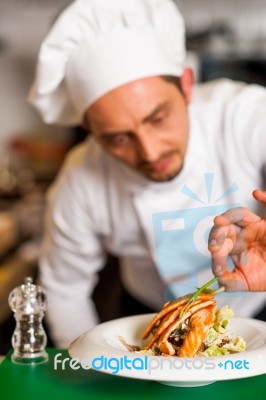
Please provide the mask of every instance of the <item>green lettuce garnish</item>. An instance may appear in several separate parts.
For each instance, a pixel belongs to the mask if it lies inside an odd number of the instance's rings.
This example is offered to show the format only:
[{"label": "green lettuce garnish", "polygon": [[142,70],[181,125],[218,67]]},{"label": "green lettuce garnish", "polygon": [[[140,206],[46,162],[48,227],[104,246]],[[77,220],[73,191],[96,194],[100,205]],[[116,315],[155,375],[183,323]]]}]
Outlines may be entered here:
[{"label": "green lettuce garnish", "polygon": [[209,347],[204,351],[202,353],[201,351],[200,355],[213,357],[217,356],[221,356],[229,353],[226,348],[220,347],[216,346],[218,345],[213,345]]},{"label": "green lettuce garnish", "polygon": [[226,332],[226,329],[228,324],[230,320],[234,315],[234,313],[232,309],[229,306],[225,306],[217,310],[214,324],[214,328],[217,332],[222,333]]},{"label": "green lettuce garnish", "polygon": [[227,327],[230,320],[234,315],[233,310],[228,306],[224,306],[216,312],[214,324],[208,331],[206,338],[204,342],[206,349],[197,355],[204,356],[211,356],[211,357],[224,355],[229,354],[237,353],[245,350],[246,346],[246,342],[244,340],[241,336],[235,336],[227,331]]},{"label": "green lettuce garnish", "polygon": [[217,331],[212,327],[208,330],[208,332],[207,336],[205,340],[206,344],[212,344],[216,339],[217,341],[217,339],[219,335]]},{"label": "green lettuce garnish", "polygon": [[224,345],[223,348],[227,350],[230,354],[233,353],[244,351],[246,347],[246,344],[244,340],[241,336],[237,336],[230,342]]}]

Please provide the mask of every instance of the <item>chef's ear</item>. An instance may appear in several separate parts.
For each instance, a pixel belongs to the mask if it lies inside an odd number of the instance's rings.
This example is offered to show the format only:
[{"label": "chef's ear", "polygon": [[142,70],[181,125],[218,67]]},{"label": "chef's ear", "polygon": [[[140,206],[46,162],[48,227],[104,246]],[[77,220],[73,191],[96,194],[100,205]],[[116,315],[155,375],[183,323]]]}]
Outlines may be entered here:
[{"label": "chef's ear", "polygon": [[86,111],[83,116],[83,118],[81,124],[81,128],[85,131],[90,132],[91,130],[91,129],[88,117],[86,113]]},{"label": "chef's ear", "polygon": [[191,102],[192,94],[192,90],[194,82],[194,76],[193,72],[191,68],[185,68],[183,73],[181,77],[180,75],[180,81],[186,100],[188,104]]}]

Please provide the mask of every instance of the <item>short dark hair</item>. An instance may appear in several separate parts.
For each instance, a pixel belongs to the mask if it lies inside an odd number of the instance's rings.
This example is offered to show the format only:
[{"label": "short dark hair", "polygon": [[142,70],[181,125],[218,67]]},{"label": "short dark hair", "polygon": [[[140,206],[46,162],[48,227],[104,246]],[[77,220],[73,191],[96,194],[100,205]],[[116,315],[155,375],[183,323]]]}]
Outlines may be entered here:
[{"label": "short dark hair", "polygon": [[185,96],[181,82],[180,78],[176,76],[168,75],[161,75],[160,77],[167,82],[174,84],[176,86],[183,96]]}]

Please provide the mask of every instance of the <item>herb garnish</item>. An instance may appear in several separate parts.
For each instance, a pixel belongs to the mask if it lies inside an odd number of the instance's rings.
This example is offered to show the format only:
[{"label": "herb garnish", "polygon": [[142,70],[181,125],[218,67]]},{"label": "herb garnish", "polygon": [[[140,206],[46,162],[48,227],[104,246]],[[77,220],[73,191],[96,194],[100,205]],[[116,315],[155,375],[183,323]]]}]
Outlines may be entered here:
[{"label": "herb garnish", "polygon": [[190,308],[194,302],[198,299],[198,297],[202,292],[207,293],[211,293],[214,295],[224,291],[224,287],[222,287],[216,290],[208,289],[206,289],[218,280],[218,279],[219,278],[215,277],[201,287],[197,289],[197,290],[191,297],[182,310],[180,314],[180,317],[181,319]]}]

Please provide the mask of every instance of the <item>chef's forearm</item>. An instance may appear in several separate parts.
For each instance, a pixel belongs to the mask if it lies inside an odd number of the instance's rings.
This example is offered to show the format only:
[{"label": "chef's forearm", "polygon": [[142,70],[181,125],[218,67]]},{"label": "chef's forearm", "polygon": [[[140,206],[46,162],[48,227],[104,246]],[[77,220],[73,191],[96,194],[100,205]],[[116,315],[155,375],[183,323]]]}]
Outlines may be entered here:
[{"label": "chef's forearm", "polygon": [[46,319],[49,331],[49,333],[54,345],[59,348],[68,348],[70,343],[84,332],[96,325],[99,321],[94,305],[94,303],[86,298],[82,300],[79,297],[78,301],[73,301],[73,297],[61,299],[54,295],[48,292],[48,308],[46,312]]},{"label": "chef's forearm", "polygon": [[98,323],[98,318],[94,304],[91,299],[92,294],[97,281],[97,275],[93,273],[86,276],[81,275],[75,279],[73,277],[68,279],[67,268],[65,274],[65,279],[63,282],[63,277],[56,268],[52,268],[46,257],[42,257],[40,261],[40,266],[39,283],[45,290],[47,294],[47,309],[45,315],[50,335],[53,342],[56,347],[67,348],[70,343],[78,336]]}]

